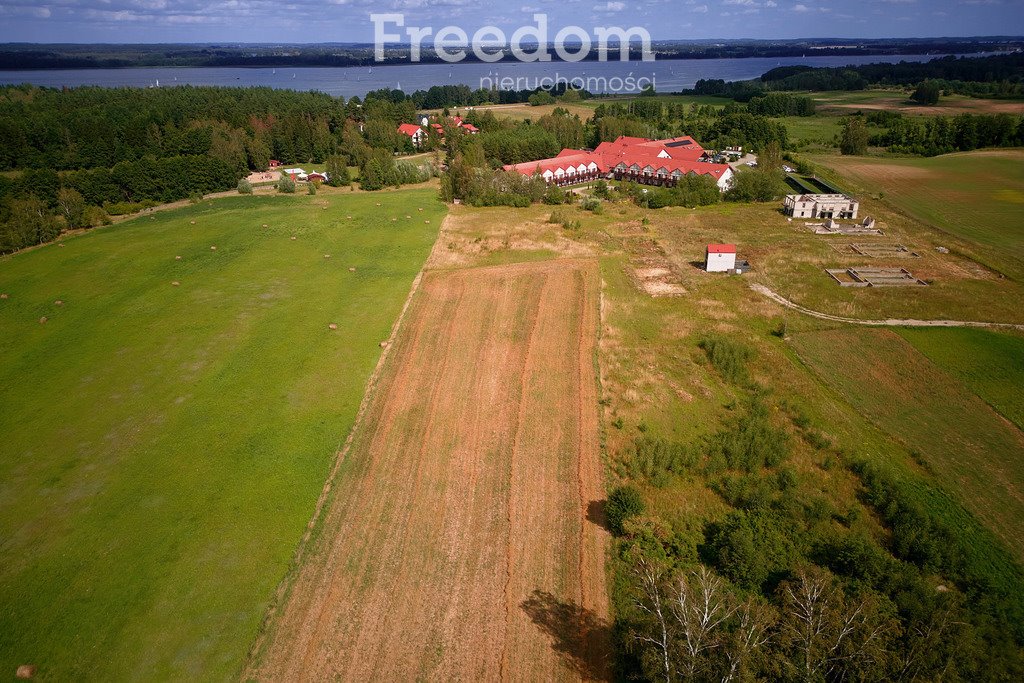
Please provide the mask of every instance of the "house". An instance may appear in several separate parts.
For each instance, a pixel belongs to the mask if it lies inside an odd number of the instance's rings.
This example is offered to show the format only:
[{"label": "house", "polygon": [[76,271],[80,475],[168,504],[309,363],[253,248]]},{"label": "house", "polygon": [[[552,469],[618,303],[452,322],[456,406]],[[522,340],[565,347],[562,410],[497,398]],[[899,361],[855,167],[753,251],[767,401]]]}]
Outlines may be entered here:
[{"label": "house", "polygon": [[281,166],[281,162],[278,160],[274,159],[270,159],[268,165],[269,169],[273,169],[277,168]]},{"label": "house", "polygon": [[295,167],[297,168],[286,168],[281,171],[283,174],[289,176],[293,180],[305,180],[307,174],[303,169]]},{"label": "house", "polygon": [[844,194],[794,194],[785,196],[783,209],[786,215],[799,218],[815,218],[828,219],[832,218],[851,219],[856,219],[859,206],[858,201]]},{"label": "house", "polygon": [[733,270],[736,266],[736,246],[733,244],[708,244],[706,250],[706,259],[705,268],[707,272],[728,272]]},{"label": "house", "polygon": [[563,149],[556,157],[517,164],[505,165],[505,170],[529,176],[539,174],[548,184],[567,185],[600,178],[632,181],[644,184],[670,187],[676,185],[686,175],[706,175],[713,178],[721,192],[730,187],[735,173],[727,164],[708,163],[705,151],[693,138],[686,136],[661,140],[651,140],[644,138],[621,136],[613,142],[603,142],[591,151],[585,150]]},{"label": "house", "polygon": [[318,172],[312,172],[307,175],[306,181],[310,182],[327,183],[329,179],[327,172],[322,173]]},{"label": "house", "polygon": [[414,124],[404,123],[399,125],[397,132],[409,137],[413,147],[418,148],[420,147],[426,135],[426,133],[423,128]]}]

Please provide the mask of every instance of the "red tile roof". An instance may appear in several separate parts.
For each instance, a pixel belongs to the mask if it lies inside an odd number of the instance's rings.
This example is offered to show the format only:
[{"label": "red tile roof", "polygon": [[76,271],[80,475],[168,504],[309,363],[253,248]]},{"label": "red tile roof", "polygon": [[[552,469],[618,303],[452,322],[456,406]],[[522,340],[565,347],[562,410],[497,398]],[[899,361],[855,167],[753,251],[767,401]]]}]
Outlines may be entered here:
[{"label": "red tile roof", "polygon": [[402,133],[411,137],[412,136],[421,131],[421,128],[414,124],[404,123],[399,125],[398,132]]},{"label": "red tile roof", "polygon": [[709,254],[716,253],[729,253],[736,254],[736,246],[733,244],[710,244],[706,247]]},{"label": "red tile roof", "polygon": [[603,142],[592,152],[564,148],[556,157],[506,166],[505,170],[516,171],[525,175],[563,168],[573,165],[596,163],[600,172],[607,173],[620,164],[625,164],[627,169],[635,165],[641,170],[650,166],[654,175],[661,171],[667,176],[677,171],[682,174],[694,173],[713,176],[718,180],[730,170],[729,165],[708,163],[699,161],[705,151],[693,138],[686,136],[661,140],[651,140],[644,138],[621,136],[613,142]]}]

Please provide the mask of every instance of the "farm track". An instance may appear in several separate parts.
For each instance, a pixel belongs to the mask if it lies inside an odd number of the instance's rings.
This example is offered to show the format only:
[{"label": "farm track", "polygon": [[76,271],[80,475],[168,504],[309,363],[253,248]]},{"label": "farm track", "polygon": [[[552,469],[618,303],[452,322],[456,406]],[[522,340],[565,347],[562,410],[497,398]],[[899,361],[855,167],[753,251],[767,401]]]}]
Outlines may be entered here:
[{"label": "farm track", "polygon": [[878,319],[874,320],[843,317],[812,310],[795,303],[775,292],[766,286],[754,283],[750,285],[751,289],[784,306],[813,317],[830,321],[869,326],[914,327],[965,327],[998,328],[1024,330],[1024,324],[975,321],[900,319]]},{"label": "farm track", "polygon": [[349,451],[331,485],[332,493],[317,531],[246,677],[279,680],[574,680],[607,678],[609,645],[604,560],[607,539],[594,504],[603,498],[594,356],[597,330],[597,264],[580,259],[447,271],[427,271],[388,356]]}]

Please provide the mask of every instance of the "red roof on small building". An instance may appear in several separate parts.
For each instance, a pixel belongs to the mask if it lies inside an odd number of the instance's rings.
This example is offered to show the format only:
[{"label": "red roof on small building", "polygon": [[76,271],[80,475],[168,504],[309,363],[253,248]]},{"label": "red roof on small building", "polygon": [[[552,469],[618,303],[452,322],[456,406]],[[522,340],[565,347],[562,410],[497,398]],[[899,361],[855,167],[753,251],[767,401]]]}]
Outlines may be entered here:
[{"label": "red roof on small building", "polygon": [[710,244],[706,247],[709,254],[716,253],[729,253],[736,254],[736,246],[733,244]]},{"label": "red roof on small building", "polygon": [[422,130],[421,128],[414,124],[404,123],[399,125],[398,132],[402,133],[411,137],[415,135]]}]

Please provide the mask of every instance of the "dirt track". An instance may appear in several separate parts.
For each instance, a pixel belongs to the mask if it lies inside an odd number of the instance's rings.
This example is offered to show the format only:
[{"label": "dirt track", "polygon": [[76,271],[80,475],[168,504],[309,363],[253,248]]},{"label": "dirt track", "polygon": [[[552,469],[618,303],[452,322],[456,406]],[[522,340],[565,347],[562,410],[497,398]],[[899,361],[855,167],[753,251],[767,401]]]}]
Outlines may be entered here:
[{"label": "dirt track", "polygon": [[810,316],[825,320],[869,326],[924,327],[963,327],[1004,328],[1024,330],[1024,324],[976,321],[938,320],[898,319],[858,319],[834,315],[812,310],[795,303],[763,285],[752,283],[751,289],[782,305]]},{"label": "dirt track", "polygon": [[594,358],[597,324],[597,267],[591,260],[559,260],[539,263],[427,273],[384,366],[382,376],[332,488],[336,494],[247,675],[269,680],[570,680],[606,678],[609,643],[604,557],[607,540],[596,505],[603,498]]}]

